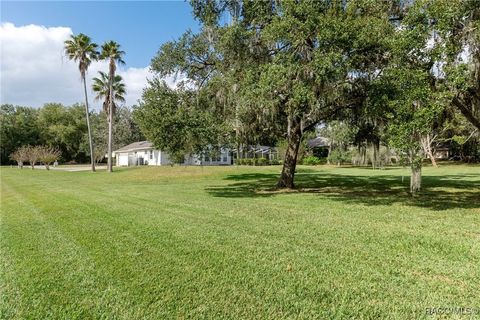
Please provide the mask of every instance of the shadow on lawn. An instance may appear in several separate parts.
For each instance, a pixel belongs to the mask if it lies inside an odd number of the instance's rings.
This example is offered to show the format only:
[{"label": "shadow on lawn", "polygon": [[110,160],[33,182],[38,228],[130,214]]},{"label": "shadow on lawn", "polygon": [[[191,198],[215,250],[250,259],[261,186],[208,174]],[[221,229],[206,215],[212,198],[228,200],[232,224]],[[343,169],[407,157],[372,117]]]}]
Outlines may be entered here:
[{"label": "shadow on lawn", "polygon": [[367,205],[390,205],[396,203],[439,210],[455,208],[480,208],[480,184],[478,180],[468,180],[469,177],[479,177],[472,174],[437,176],[424,176],[422,180],[422,192],[414,198],[408,193],[409,183],[409,176],[404,176],[403,181],[401,176],[384,175],[366,176],[334,174],[305,169],[296,173],[296,190],[278,190],[274,188],[279,174],[269,173],[254,173],[230,175],[225,178],[232,183],[208,187],[206,191],[213,196],[218,197],[236,198],[241,197],[270,197],[280,194],[291,194],[302,193],[319,194],[337,200],[349,203],[359,203]]}]

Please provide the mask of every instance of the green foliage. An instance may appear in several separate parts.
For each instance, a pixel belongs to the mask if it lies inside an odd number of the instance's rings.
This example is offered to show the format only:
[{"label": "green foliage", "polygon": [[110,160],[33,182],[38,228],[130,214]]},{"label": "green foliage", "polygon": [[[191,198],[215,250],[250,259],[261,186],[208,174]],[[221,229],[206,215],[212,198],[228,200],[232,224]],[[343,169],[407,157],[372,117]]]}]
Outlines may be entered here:
[{"label": "green foliage", "polygon": [[239,159],[235,159],[235,164],[237,165],[256,166],[262,166],[279,164],[278,160],[269,160],[265,158],[243,158]]},{"label": "green foliage", "polygon": [[[104,100],[103,105],[103,110],[107,115],[109,111],[110,88],[110,84],[109,75],[104,72],[99,71],[99,77],[93,78],[92,90],[96,93],[95,100]],[[114,75],[112,86],[113,90],[113,104],[112,106],[114,115],[116,112],[117,106],[116,102],[125,102],[125,96],[126,92],[125,83],[120,75]]]},{"label": "green foliage", "polygon": [[[50,103],[38,109],[8,105],[2,105],[0,115],[0,133],[2,156],[2,164],[10,164],[9,155],[21,146],[32,145],[43,145],[58,148],[62,154],[62,161],[74,161],[80,163],[88,161],[87,154],[89,153],[88,136],[83,105],[66,106]],[[136,141],[141,141],[145,139],[134,121],[130,110],[126,107],[119,107],[114,117],[114,150]],[[106,153],[106,149],[108,129],[106,125],[107,121],[105,113],[90,113],[93,140],[95,145],[96,161],[100,161]]]},{"label": "green foliage", "polygon": [[268,165],[269,163],[268,159],[264,158],[258,158],[254,160],[256,160],[256,161],[255,165],[262,166]]},{"label": "green foliage", "polygon": [[18,148],[24,145],[38,144],[40,140],[40,129],[37,122],[38,110],[33,108],[9,105],[8,103],[0,106],[0,162],[2,165],[9,164],[10,162],[9,156]]},{"label": "green foliage", "polygon": [[325,127],[322,127],[319,131],[320,135],[328,140],[329,145],[333,148],[346,148],[353,144],[354,140],[355,129],[351,126],[344,122],[335,120],[327,123]]},{"label": "green foliage", "polygon": [[424,136],[432,134],[435,128],[441,126],[440,116],[448,104],[448,91],[435,73],[435,65],[439,58],[438,45],[436,39],[432,39],[432,24],[429,18],[423,1],[418,1],[411,8],[402,23],[402,27],[395,34],[391,42],[392,50],[394,54],[388,67],[385,71],[384,84],[390,87],[391,93],[389,104],[390,109],[387,115],[389,119],[388,128],[388,135],[389,145],[396,149],[401,157],[406,158],[415,167],[420,166],[424,158],[424,148],[421,143]]},{"label": "green foliage", "polygon": [[274,159],[269,161],[270,165],[278,165],[282,164],[281,161],[282,160]]},{"label": "green foliage", "polygon": [[144,91],[143,96],[143,100],[140,105],[134,108],[134,118],[146,138],[153,143],[158,148],[166,152],[173,158],[179,159],[184,156],[190,154],[202,154],[208,148],[214,148],[219,145],[221,138],[222,127],[218,125],[210,113],[201,109],[197,104],[197,100],[195,94],[187,90],[172,90],[162,81],[155,79],[149,82],[149,86]]},{"label": "green foliage", "polygon": [[98,49],[98,45],[92,42],[91,43],[91,38],[84,34],[81,33],[77,35],[71,35],[69,39],[65,41],[65,53],[69,59],[78,62],[79,70],[83,78],[92,61],[96,61],[99,55]]},{"label": "green foliage", "polygon": [[[286,151],[288,146],[288,141],[285,139],[279,139],[276,145],[276,147],[278,154],[280,160],[284,160],[285,158]],[[301,163],[303,159],[307,153],[307,148],[308,150],[307,143],[308,139],[303,139],[299,146],[299,149],[297,155],[297,163]]]},{"label": "green foliage", "polygon": [[[162,76],[173,74],[185,76],[195,84],[203,100],[217,118],[222,120],[230,132],[235,132],[235,144],[249,144],[267,140],[274,143],[281,137],[295,137],[290,143],[290,150],[296,150],[303,134],[313,130],[317,124],[354,105],[363,89],[362,84],[369,75],[380,68],[386,55],[388,37],[394,29],[389,20],[389,8],[385,3],[369,1],[351,1],[342,6],[340,2],[319,1],[243,2],[195,0],[191,2],[195,17],[202,23],[198,34],[188,31],[178,40],[163,45],[152,61],[152,70]],[[222,24],[220,17],[231,16],[231,24]],[[301,161],[302,155],[290,154],[287,156]],[[284,161],[289,166],[294,165],[294,161]],[[362,75],[353,78],[351,74]]]},{"label": "green foliage", "polygon": [[[131,143],[145,140],[145,138],[141,132],[136,122],[134,121],[132,111],[127,107],[118,107],[115,112],[113,119],[114,120],[113,131],[113,151]],[[91,114],[91,123],[93,140],[95,145],[95,161],[98,162],[102,161],[107,152],[108,135],[107,118],[107,114],[103,112]],[[88,145],[84,142],[81,147],[85,152],[88,150]]]},{"label": "green foliage", "polygon": [[51,103],[43,106],[38,112],[37,125],[41,129],[39,133],[41,144],[58,147],[61,151],[65,161],[75,160],[80,161],[86,160],[86,149],[82,149],[82,144],[86,143],[88,138],[84,106],[78,104],[68,107],[59,104]]},{"label": "green foliage", "polygon": [[321,164],[321,160],[318,157],[314,156],[307,156],[303,158],[302,164],[305,165],[317,165]]},{"label": "green foliage", "polygon": [[335,148],[329,152],[328,160],[332,163],[340,165],[349,162],[351,162],[352,158],[352,155],[350,151],[340,148]]},{"label": "green foliage", "polygon": [[121,65],[125,64],[123,57],[126,53],[124,51],[120,50],[120,44],[119,44],[114,41],[106,41],[101,47],[101,51],[98,57],[99,59],[106,60],[109,62],[109,69],[110,67],[109,73],[113,73],[114,75],[116,68],[116,64],[121,64]]}]

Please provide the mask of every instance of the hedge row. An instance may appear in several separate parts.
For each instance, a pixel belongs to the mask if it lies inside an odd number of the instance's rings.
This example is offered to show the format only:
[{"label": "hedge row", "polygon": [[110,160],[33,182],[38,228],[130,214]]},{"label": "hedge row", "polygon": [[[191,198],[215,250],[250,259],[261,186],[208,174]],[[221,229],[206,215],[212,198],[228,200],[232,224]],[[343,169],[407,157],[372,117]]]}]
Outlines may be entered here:
[{"label": "hedge row", "polygon": [[235,164],[238,165],[261,166],[270,165],[277,165],[282,164],[282,162],[278,160],[270,160],[263,158],[246,158],[242,159],[235,159]]}]

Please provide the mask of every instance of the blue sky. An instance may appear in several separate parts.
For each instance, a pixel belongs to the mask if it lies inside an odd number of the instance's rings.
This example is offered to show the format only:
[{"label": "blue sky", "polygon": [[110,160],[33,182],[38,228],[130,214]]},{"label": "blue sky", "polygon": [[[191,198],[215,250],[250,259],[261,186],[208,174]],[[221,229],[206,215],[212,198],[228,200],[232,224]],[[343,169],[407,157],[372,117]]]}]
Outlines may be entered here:
[{"label": "blue sky", "polygon": [[130,67],[143,67],[148,65],[162,43],[176,39],[187,29],[198,30],[198,23],[192,18],[190,3],[183,1],[86,1],[81,2],[75,1],[1,1],[1,22],[10,22],[18,26],[32,24],[54,27],[62,26],[71,28],[74,33],[84,33],[92,37],[95,42],[100,44],[107,40],[114,40],[121,44],[126,53],[125,60]]},{"label": "blue sky", "polygon": [[[124,59],[127,65],[119,67],[118,72],[123,78],[127,88],[126,105],[130,106],[138,103],[148,80],[157,75],[150,73],[149,67],[151,60],[163,43],[177,39],[188,29],[195,31],[199,29],[198,23],[192,18],[190,3],[182,1],[49,1],[0,1],[1,24],[0,29],[1,54],[0,65],[0,103],[39,107],[46,103],[57,102],[67,105],[84,101],[76,64],[65,57],[63,48],[64,42],[71,34],[86,33],[99,45],[106,41],[111,40],[118,42],[126,53]],[[90,86],[91,79],[98,75],[98,71],[105,71],[108,67],[105,61],[97,61],[90,66],[87,76],[87,85]],[[175,77],[166,77],[165,81],[173,87],[175,83]],[[99,103],[92,98],[93,109],[100,109]]]}]

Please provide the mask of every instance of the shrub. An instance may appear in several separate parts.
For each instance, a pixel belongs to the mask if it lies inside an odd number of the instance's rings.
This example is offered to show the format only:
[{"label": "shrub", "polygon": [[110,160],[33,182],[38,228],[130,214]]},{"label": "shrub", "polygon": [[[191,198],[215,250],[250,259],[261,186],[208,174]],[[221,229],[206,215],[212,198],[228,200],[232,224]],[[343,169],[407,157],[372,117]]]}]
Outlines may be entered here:
[{"label": "shrub", "polygon": [[38,146],[27,146],[26,148],[27,158],[32,170],[34,169],[35,165],[38,161],[40,157],[40,147]]},{"label": "shrub", "polygon": [[318,165],[322,162],[321,161],[318,157],[314,156],[308,156],[303,158],[303,164],[306,165]]},{"label": "shrub", "polygon": [[235,164],[240,165],[251,165],[254,163],[250,161],[254,159],[243,158],[241,159],[237,159],[235,160]]},{"label": "shrub", "polygon": [[60,158],[61,154],[61,152],[57,149],[52,147],[42,146],[38,146],[37,149],[39,161],[44,164],[47,170],[49,170],[49,168],[50,164],[56,161]]},{"label": "shrub", "polygon": [[335,163],[339,166],[343,163],[350,161],[352,157],[350,152],[345,150],[339,149],[335,149],[330,151],[329,156],[328,158],[330,162]]},{"label": "shrub", "polygon": [[272,159],[274,160],[270,160],[269,163],[271,165],[279,165],[280,163],[281,162],[277,159]]},{"label": "shrub", "polygon": [[268,160],[264,158],[260,158],[256,159],[256,165],[263,166],[267,165],[268,164]]},{"label": "shrub", "polygon": [[23,146],[19,148],[14,152],[10,155],[10,159],[16,161],[20,169],[23,169],[23,164],[28,161],[28,153],[29,147],[27,146]]}]

